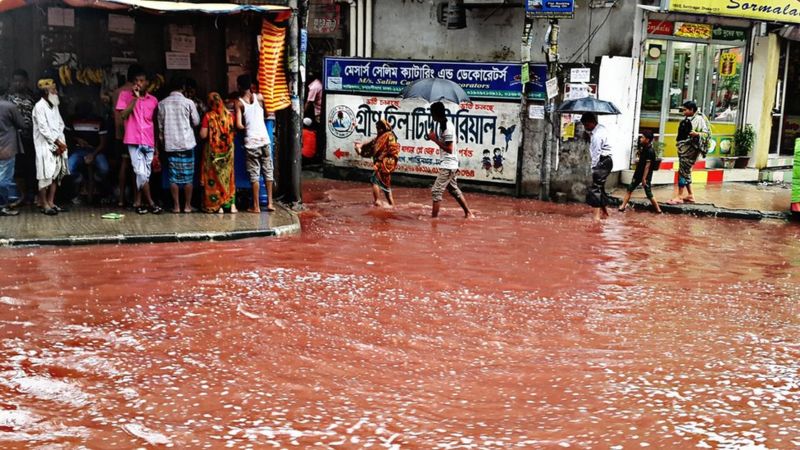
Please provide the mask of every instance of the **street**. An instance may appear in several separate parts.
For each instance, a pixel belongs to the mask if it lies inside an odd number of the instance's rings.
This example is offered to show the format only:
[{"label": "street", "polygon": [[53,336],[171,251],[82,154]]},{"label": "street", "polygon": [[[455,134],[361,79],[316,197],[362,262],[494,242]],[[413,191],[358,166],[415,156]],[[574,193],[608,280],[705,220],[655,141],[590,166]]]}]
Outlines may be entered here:
[{"label": "street", "polygon": [[465,221],[456,202],[446,195],[439,220],[430,220],[430,190],[395,188],[396,210],[372,209],[368,184],[313,179],[305,184],[302,235],[238,241],[0,249],[6,270],[0,271],[0,404],[0,448],[321,448],[466,449],[651,448],[790,449],[800,447],[800,308],[800,228],[795,224],[771,221],[754,222],[615,211],[603,224],[592,224],[589,207],[465,193],[478,218]]}]

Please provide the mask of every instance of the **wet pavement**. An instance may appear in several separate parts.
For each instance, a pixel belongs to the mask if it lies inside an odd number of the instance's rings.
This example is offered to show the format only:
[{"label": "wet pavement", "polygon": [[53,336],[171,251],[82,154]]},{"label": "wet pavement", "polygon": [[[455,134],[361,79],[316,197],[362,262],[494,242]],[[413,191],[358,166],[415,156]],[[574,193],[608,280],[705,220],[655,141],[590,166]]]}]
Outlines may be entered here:
[{"label": "wet pavement", "polygon": [[[112,243],[175,242],[199,240],[223,240],[281,235],[300,232],[300,224],[295,215],[284,207],[278,206],[276,211],[270,213],[252,214],[248,213],[228,214],[183,213],[177,214],[165,212],[158,215],[148,214],[140,215],[130,209],[107,207],[77,207],[56,216],[47,216],[38,212],[33,207],[23,208],[20,215],[13,217],[0,217],[0,245],[66,245]],[[102,218],[107,214],[119,214],[117,218]]]},{"label": "wet pavement", "polygon": [[372,209],[368,185],[314,180],[306,184],[303,235],[238,241],[0,249],[6,270],[0,272],[0,448],[234,448],[545,449],[576,448],[634,449],[647,448],[791,449],[800,447],[800,244],[800,226],[782,223],[615,213],[602,225],[591,224],[588,207],[467,194],[478,219],[464,221],[456,204],[447,198],[439,221],[429,219],[429,192],[398,187],[394,212]]},{"label": "wet pavement", "polygon": [[[694,195],[696,202],[702,204],[709,204],[719,208],[761,211],[789,211],[791,201],[791,184],[785,183],[713,183],[709,184],[693,184]],[[675,188],[672,184],[665,186],[657,186],[652,189],[655,198],[660,202],[668,202],[675,194]],[[645,193],[641,187],[634,191],[632,198],[646,200]],[[619,187],[613,191],[613,195],[621,198],[625,193],[625,187]]]}]

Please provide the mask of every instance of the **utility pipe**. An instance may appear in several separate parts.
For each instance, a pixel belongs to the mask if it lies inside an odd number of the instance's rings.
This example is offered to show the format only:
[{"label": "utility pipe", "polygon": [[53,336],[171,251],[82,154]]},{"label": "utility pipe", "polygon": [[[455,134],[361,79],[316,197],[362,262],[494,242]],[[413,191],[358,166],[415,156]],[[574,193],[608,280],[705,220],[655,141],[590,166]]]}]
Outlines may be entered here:
[{"label": "utility pipe", "polygon": [[357,9],[356,0],[352,0],[348,2],[349,4],[349,21],[348,25],[349,29],[349,55],[352,57],[357,56],[357,32],[356,28],[357,16]]},{"label": "utility pipe", "polygon": [[373,9],[373,0],[363,0],[366,4],[365,13],[366,19],[365,21],[366,23],[364,31],[365,37],[365,51],[364,56],[368,58],[372,57],[372,53],[373,21],[372,15]]},{"label": "utility pipe", "polygon": [[356,47],[356,56],[360,57],[364,57],[364,47],[363,43],[364,39],[364,11],[363,0],[357,0],[357,24]]}]

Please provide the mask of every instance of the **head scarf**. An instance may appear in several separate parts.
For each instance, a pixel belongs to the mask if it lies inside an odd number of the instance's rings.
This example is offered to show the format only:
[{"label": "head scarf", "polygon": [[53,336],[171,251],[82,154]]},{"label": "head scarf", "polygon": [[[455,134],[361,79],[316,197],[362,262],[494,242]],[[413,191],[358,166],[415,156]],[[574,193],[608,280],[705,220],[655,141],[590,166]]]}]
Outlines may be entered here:
[{"label": "head scarf", "polygon": [[51,88],[55,86],[55,83],[53,79],[49,78],[44,78],[37,81],[37,88],[42,90],[46,90]]}]

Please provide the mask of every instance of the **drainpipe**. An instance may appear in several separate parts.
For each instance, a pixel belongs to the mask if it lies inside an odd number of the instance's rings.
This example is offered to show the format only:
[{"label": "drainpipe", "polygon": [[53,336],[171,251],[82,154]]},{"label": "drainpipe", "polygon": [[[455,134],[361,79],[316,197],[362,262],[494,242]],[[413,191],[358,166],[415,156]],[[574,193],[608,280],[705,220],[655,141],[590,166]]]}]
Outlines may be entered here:
[{"label": "drainpipe", "polygon": [[364,56],[368,58],[372,57],[372,40],[373,32],[372,20],[373,0],[365,0],[366,5],[365,12],[366,19],[366,23],[364,31],[365,37],[365,52]]},{"label": "drainpipe", "polygon": [[303,96],[303,86],[300,80],[299,68],[300,60],[300,22],[305,20],[308,0],[289,0],[288,5],[292,11],[288,32],[289,85],[291,96],[291,110],[289,131],[291,136],[290,182],[291,186],[287,200],[294,207],[302,207],[301,179],[302,175],[302,108],[300,100]]},{"label": "drainpipe", "polygon": [[364,39],[364,11],[363,0],[357,0],[357,24],[356,47],[356,56],[360,57],[364,57],[364,47],[363,43]]},{"label": "drainpipe", "polygon": [[349,52],[351,57],[357,56],[357,31],[356,27],[357,17],[357,9],[356,0],[351,0],[348,2],[349,6]]}]

